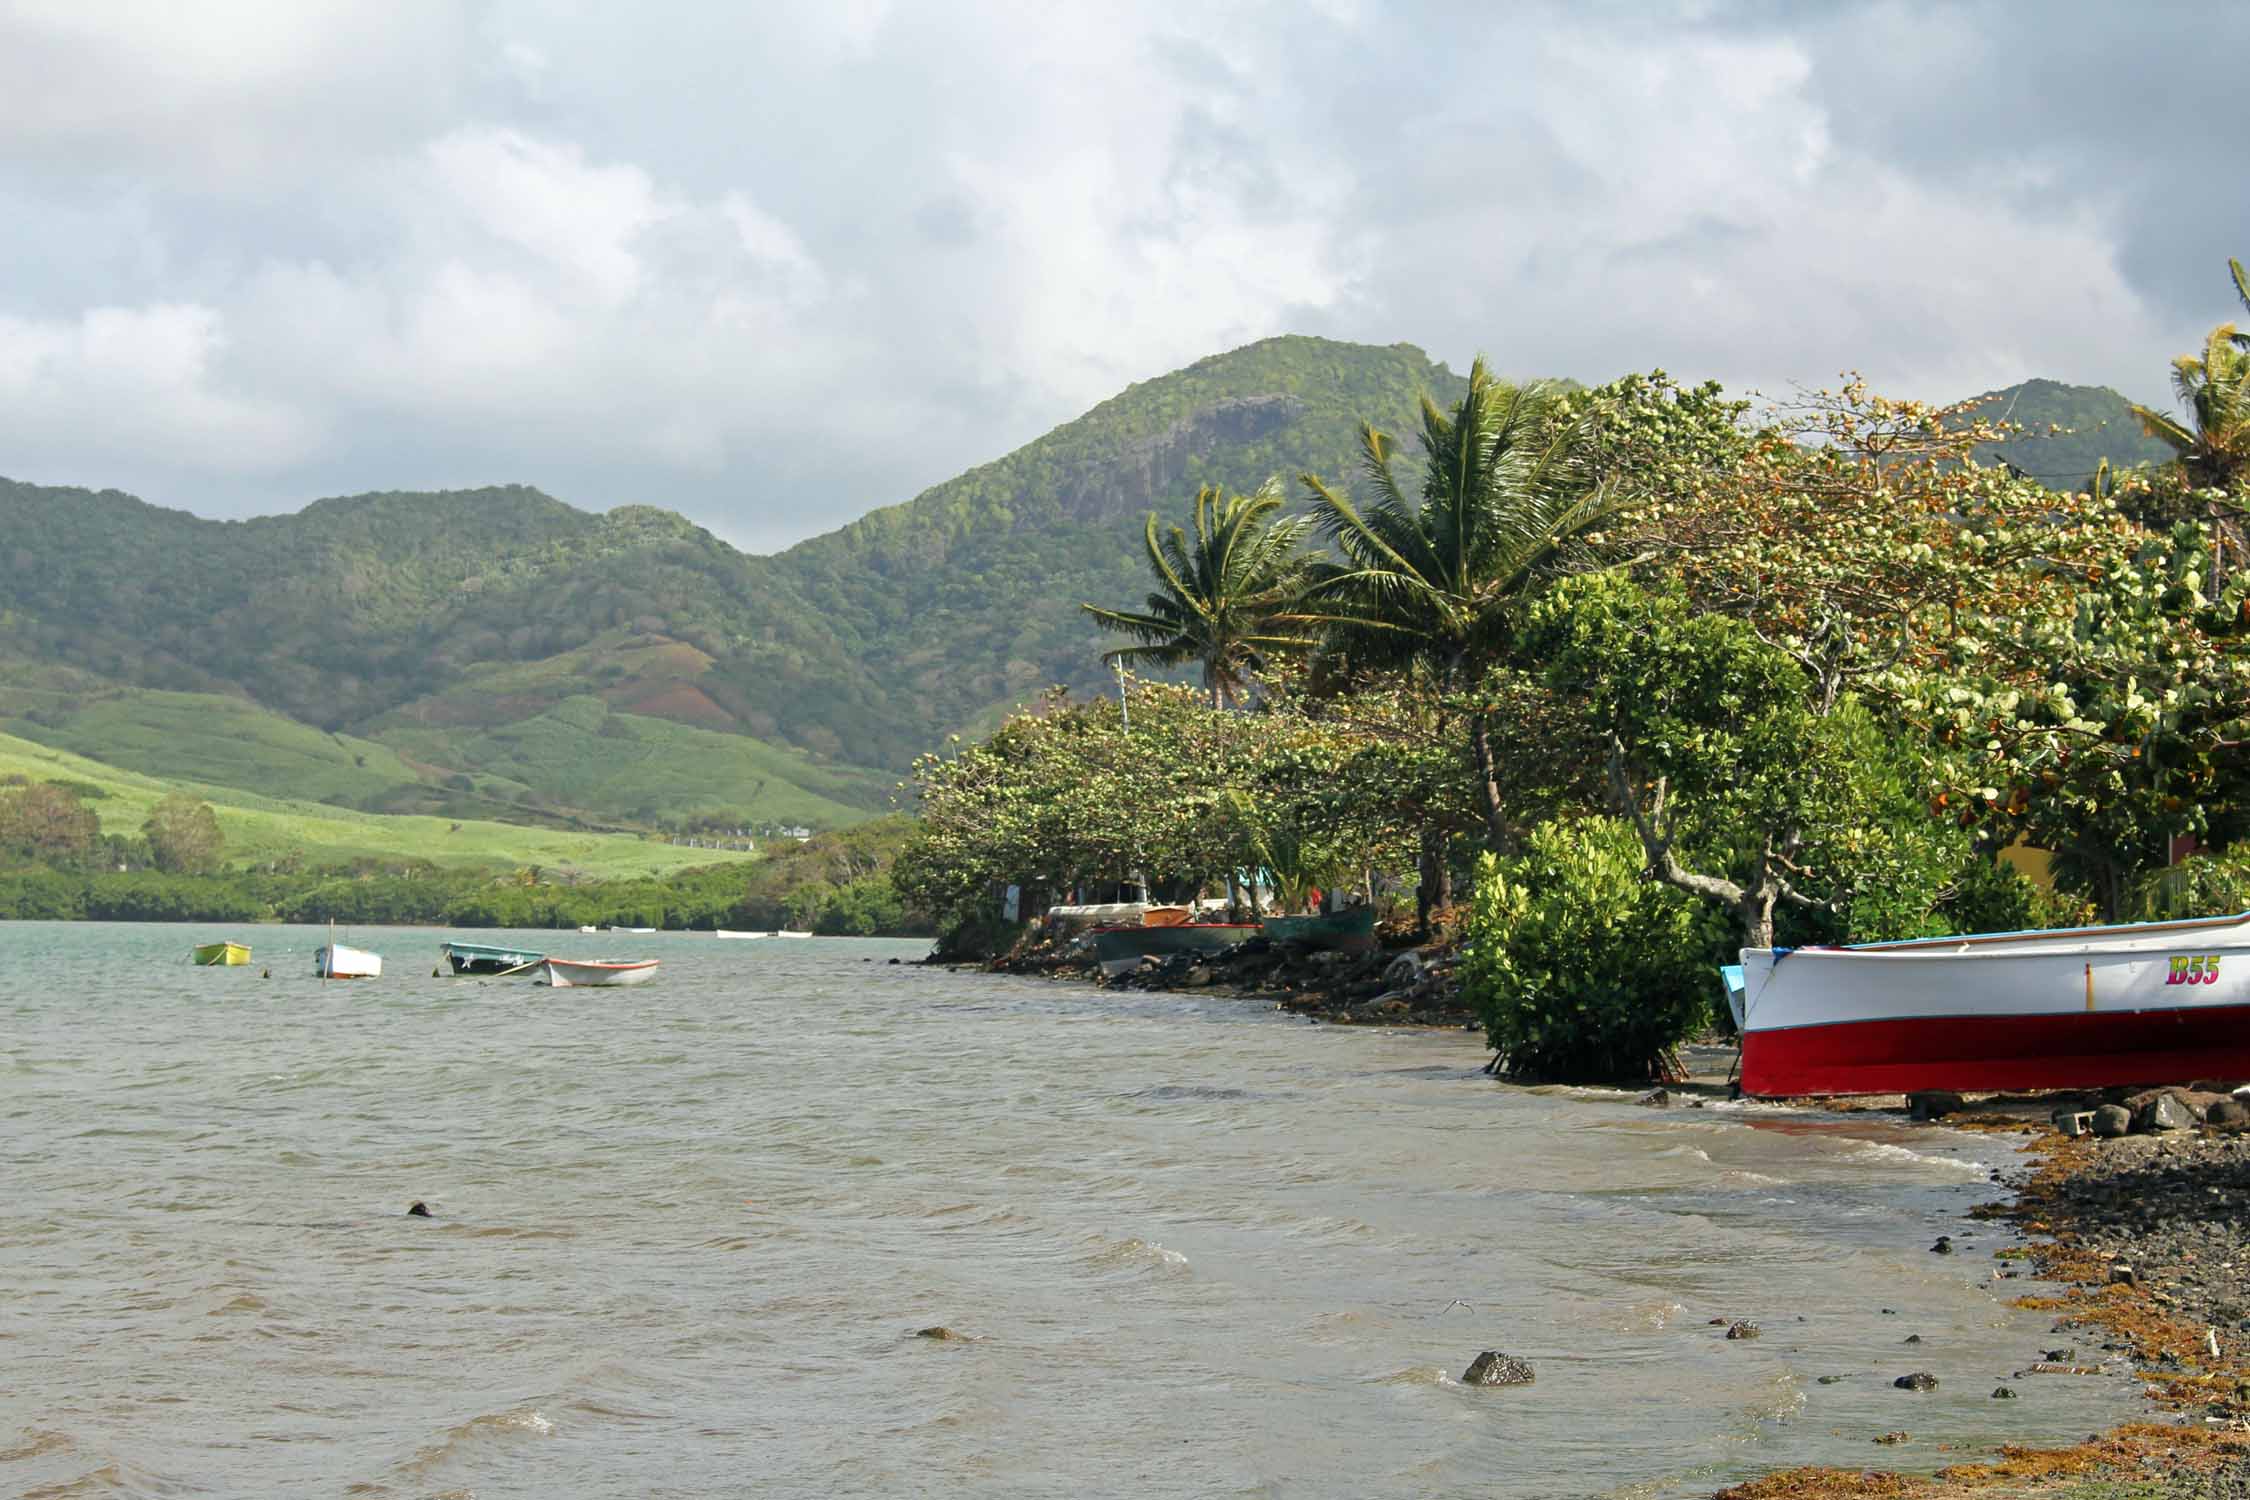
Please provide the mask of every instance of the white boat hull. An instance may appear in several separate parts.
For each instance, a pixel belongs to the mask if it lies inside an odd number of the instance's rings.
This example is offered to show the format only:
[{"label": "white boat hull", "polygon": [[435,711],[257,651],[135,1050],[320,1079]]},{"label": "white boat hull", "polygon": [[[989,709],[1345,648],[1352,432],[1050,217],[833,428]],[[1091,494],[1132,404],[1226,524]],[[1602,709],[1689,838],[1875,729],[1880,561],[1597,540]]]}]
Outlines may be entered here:
[{"label": "white boat hull", "polygon": [[380,977],[382,969],[381,955],[339,944],[320,947],[315,953],[315,975],[323,979],[370,978]]},{"label": "white boat hull", "polygon": [[2250,1077],[2250,916],[1831,948],[1743,950],[1740,1024],[1743,1032],[1742,1082],[1745,1093],[1769,1097],[1940,1089],[2076,1088]]},{"label": "white boat hull", "polygon": [[624,963],[547,959],[540,964],[534,976],[537,982],[556,987],[606,987],[642,984],[655,977],[661,961],[651,960]]}]

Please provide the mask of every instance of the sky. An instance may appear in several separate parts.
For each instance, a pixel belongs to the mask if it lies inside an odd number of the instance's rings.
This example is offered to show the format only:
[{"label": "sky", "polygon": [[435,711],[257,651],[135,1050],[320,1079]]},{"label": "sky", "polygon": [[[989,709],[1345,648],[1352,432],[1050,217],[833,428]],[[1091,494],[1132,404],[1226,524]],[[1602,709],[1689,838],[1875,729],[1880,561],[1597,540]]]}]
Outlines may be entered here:
[{"label": "sky", "polygon": [[1598,380],[1653,367],[1778,395],[1858,369],[1881,391],[1944,401],[2041,375],[2165,401],[2167,361],[2237,314],[2225,260],[2250,254],[2250,198],[2233,120],[2250,8],[2157,3],[1505,5],[1309,0],[1294,5],[640,1],[631,6],[510,0],[0,0],[0,476],[120,490],[213,517],[287,511],[327,494],[527,482],[588,510],[638,502],[675,508],[746,550],[772,551],[1002,455],[1133,382],[1280,332],[1419,346],[1461,370],[1480,351],[1503,373]]}]

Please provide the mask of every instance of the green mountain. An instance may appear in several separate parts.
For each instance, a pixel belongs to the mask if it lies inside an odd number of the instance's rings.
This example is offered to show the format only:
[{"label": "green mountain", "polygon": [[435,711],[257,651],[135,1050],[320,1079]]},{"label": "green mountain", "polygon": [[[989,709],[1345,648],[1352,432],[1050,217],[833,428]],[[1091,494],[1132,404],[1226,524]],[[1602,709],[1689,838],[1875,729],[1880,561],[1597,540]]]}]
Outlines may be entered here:
[{"label": "green mountain", "polygon": [[590,515],[528,488],[326,498],[291,516],[212,522],[121,494],[0,482],[0,729],[145,773],[370,809],[585,826],[610,820],[838,824],[886,806],[895,768],[952,730],[976,725],[1051,683],[1099,684],[1102,642],[1076,606],[1145,593],[1137,542],[1143,512],[1177,513],[1199,482],[1248,488],[1273,475],[1349,470],[1361,420],[1407,429],[1422,393],[1457,400],[1461,380],[1408,345],[1380,348],[1296,337],[1267,340],[1138,385],[1011,455],[776,557],[747,557],[675,514],[638,505]]},{"label": "green mountain", "polygon": [[1978,455],[1980,462],[2004,461],[2058,491],[2083,488],[2105,458],[2117,469],[2172,458],[2171,448],[2146,434],[2123,396],[2106,387],[2077,386],[2041,379],[2033,379],[1974,398],[1980,417],[2019,424],[2024,432],[2004,443],[1981,445]]}]

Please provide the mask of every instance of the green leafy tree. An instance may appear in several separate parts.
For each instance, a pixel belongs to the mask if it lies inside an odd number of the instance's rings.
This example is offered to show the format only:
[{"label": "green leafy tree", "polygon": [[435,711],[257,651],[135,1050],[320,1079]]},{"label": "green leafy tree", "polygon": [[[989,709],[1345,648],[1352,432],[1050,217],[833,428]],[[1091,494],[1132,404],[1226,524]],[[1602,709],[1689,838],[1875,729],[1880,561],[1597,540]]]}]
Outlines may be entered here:
[{"label": "green leafy tree", "polygon": [[1250,676],[1263,668],[1272,653],[1299,650],[1311,644],[1288,620],[1302,564],[1298,547],[1307,525],[1304,520],[1275,518],[1285,501],[1277,484],[1270,482],[1249,495],[1228,495],[1215,486],[1201,486],[1193,502],[1192,535],[1175,524],[1160,533],[1155,513],[1147,515],[1144,541],[1147,563],[1158,587],[1147,596],[1145,612],[1118,611],[1087,604],[1081,607],[1105,629],[1135,638],[1141,643],[1105,653],[1104,661],[1164,666],[1197,665],[1213,708],[1242,702]]},{"label": "green leafy tree", "polygon": [[1616,819],[1581,818],[1550,821],[1532,831],[1521,854],[1507,859],[1483,856],[1463,932],[1462,993],[1484,1022],[1488,1039],[1512,1072],[1563,1082],[1653,1079],[1675,1072],[1671,1050],[1710,1017],[1718,985],[1714,965],[1725,925],[1715,911],[1673,888],[1645,880],[1641,844],[1630,827]]},{"label": "green leafy tree", "polygon": [[1965,838],[1947,844],[1937,824],[1906,813],[1914,765],[1855,697],[1830,698],[1806,667],[1742,621],[1700,612],[1682,595],[1652,592],[1612,576],[1575,579],[1544,597],[1532,612],[1522,648],[1601,742],[1609,801],[1638,835],[1650,877],[1732,912],[1749,947],[1773,946],[1776,906],[1787,905],[1847,924],[1862,888],[1881,896],[1867,912],[1877,929],[1855,936],[1899,936],[1914,932],[1968,852]]},{"label": "green leafy tree", "polygon": [[76,788],[50,781],[0,789],[0,859],[12,858],[57,868],[77,868],[98,848],[101,833],[98,815],[83,803]]},{"label": "green leafy tree", "polygon": [[211,805],[182,792],[172,792],[158,802],[141,828],[158,870],[171,874],[206,874],[218,870],[225,841]]}]

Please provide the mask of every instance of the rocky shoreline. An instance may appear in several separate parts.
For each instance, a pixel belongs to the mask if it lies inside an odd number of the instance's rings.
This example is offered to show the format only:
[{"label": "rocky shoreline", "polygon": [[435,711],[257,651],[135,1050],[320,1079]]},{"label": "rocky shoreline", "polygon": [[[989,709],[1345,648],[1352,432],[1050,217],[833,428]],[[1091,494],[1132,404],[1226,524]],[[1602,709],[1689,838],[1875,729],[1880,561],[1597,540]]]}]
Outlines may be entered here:
[{"label": "rocky shoreline", "polygon": [[1068,936],[1040,936],[987,965],[993,972],[1072,978],[1115,989],[1204,992],[1272,1002],[1277,1008],[1330,1024],[1474,1026],[1475,1022],[1452,981],[1458,952],[1445,944],[1354,953],[1304,949],[1257,936],[1220,953],[1144,960],[1139,970],[1108,979]]}]

